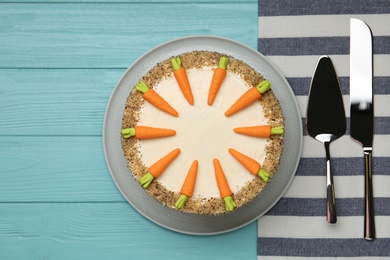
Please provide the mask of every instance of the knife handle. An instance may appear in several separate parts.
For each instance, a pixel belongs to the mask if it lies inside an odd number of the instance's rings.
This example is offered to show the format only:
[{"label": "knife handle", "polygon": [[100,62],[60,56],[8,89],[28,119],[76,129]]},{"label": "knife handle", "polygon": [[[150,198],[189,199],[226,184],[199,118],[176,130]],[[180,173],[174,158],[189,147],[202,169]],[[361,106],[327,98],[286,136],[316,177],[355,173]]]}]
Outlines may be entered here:
[{"label": "knife handle", "polygon": [[327,204],[326,202],[327,208],[327,222],[331,224],[335,224],[337,221],[336,206],[335,199],[335,195],[333,179],[333,174],[331,168],[331,163],[329,147],[330,146],[330,142],[325,142],[324,145],[325,145],[326,155],[326,175],[327,195]]},{"label": "knife handle", "polygon": [[367,240],[375,240],[375,230],[374,211],[373,196],[372,173],[372,148],[363,147],[365,162],[365,208],[364,231],[364,238]]}]

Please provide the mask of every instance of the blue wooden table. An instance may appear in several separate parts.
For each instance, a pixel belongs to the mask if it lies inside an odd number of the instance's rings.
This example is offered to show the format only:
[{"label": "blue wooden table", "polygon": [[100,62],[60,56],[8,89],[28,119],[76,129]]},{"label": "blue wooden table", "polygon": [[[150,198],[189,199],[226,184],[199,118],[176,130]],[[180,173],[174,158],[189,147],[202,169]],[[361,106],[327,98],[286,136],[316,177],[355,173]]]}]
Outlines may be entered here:
[{"label": "blue wooden table", "polygon": [[216,0],[211,3],[207,0],[141,1],[133,0],[112,2],[91,0],[77,1],[35,0],[29,1],[0,1],[0,259],[175,259],[179,258],[192,259],[256,259],[257,226],[255,222],[235,231],[216,236],[191,236],[169,231],[145,219],[125,201],[114,184],[106,165],[102,144],[102,131],[104,114],[108,100],[115,85],[128,66],[150,49],[162,43],[179,37],[201,34],[221,36],[233,39],[256,49],[258,27],[257,0],[236,1]]}]

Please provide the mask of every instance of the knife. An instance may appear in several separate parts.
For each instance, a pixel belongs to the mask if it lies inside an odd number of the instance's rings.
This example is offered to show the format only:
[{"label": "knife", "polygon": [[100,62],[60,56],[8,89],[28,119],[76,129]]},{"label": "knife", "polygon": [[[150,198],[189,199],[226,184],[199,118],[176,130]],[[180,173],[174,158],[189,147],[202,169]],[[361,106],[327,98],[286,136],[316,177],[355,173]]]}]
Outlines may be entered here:
[{"label": "knife", "polygon": [[350,137],[362,145],[365,163],[365,207],[364,230],[364,237],[367,241],[375,239],[375,231],[374,212],[373,199],[372,176],[372,161],[373,139],[373,87],[372,36],[370,28],[362,21],[355,18],[351,18],[350,23],[350,109],[351,113],[350,118],[351,122],[350,129]]},{"label": "knife", "polygon": [[327,207],[327,219],[328,223],[333,224],[337,222],[334,186],[331,166],[330,149],[330,143],[345,134],[346,130],[346,120],[344,106],[338,78],[331,60],[328,56],[321,56],[316,67],[311,84],[308,101],[306,120],[306,130],[309,135],[324,144],[326,153],[326,171]]}]

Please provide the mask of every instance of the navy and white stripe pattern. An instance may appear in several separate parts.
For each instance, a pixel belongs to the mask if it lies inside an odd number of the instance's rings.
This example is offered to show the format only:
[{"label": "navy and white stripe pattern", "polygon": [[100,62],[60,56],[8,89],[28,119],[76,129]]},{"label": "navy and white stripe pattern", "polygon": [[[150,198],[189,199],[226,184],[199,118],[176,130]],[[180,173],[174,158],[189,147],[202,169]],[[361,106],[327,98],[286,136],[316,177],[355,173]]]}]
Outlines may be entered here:
[{"label": "navy and white stripe pattern", "polygon": [[[311,79],[317,62],[320,56],[327,55],[331,58],[340,81],[347,118],[347,134],[331,144],[331,148],[338,218],[337,224],[331,226],[326,222],[325,153],[323,145],[304,133],[302,157],[292,184],[279,202],[264,216],[258,220],[258,232],[257,253],[259,259],[298,259],[318,257],[325,259],[336,257],[343,259],[353,259],[360,256],[366,259],[390,258],[390,0],[259,0],[258,10],[259,16],[259,29],[258,50],[272,61],[282,72],[290,83],[299,104],[303,125],[305,120],[307,100]],[[349,30],[351,17],[361,19],[369,25],[374,37],[374,109],[375,121],[373,152],[373,175],[376,233],[376,241],[366,241],[363,237],[364,203],[364,163],[362,147],[350,138],[349,121],[350,112],[349,105]]]}]

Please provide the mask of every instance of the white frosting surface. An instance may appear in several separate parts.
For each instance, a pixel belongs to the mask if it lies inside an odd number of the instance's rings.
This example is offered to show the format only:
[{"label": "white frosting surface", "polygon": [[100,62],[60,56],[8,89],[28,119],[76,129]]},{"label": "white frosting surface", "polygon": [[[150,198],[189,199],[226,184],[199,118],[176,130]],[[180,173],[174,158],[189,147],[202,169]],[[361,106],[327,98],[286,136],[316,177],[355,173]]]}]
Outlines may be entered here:
[{"label": "white frosting surface", "polygon": [[140,140],[139,150],[142,156],[142,160],[146,166],[150,166],[175,148],[181,148],[181,153],[156,181],[160,183],[173,192],[179,192],[193,160],[199,160],[199,165],[193,198],[207,198],[220,197],[214,174],[213,159],[218,157],[230,187],[233,193],[237,192],[249,181],[256,177],[251,174],[229,153],[227,149],[232,148],[256,160],[262,164],[265,158],[265,150],[267,139],[246,136],[235,133],[232,128],[238,127],[268,124],[263,114],[262,108],[257,102],[230,117],[226,117],[224,113],[249,87],[238,74],[228,73],[211,107],[207,103],[208,92],[213,73],[213,68],[207,67],[202,69],[191,69],[187,72],[194,98],[194,105],[190,105],[184,97],[173,75],[169,78],[164,79],[153,89],[178,111],[180,117],[174,117],[159,110],[147,102],[141,110],[139,125],[172,129],[176,130],[176,135],[172,137],[144,140]]}]

